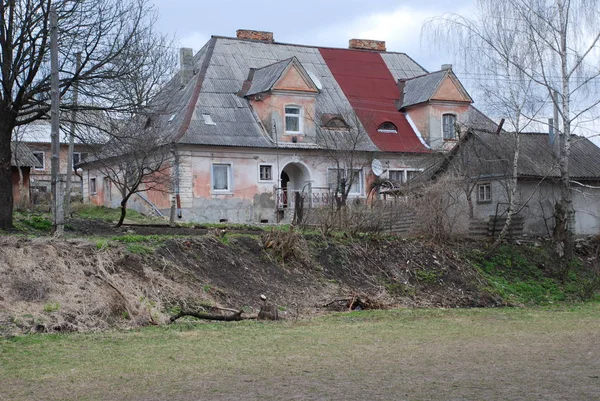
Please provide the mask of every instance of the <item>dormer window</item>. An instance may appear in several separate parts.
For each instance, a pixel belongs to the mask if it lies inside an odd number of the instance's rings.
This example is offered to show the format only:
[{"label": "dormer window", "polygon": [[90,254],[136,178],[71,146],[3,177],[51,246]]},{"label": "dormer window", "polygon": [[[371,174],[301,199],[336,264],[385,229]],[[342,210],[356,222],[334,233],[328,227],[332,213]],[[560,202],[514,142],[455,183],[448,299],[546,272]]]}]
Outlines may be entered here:
[{"label": "dormer window", "polygon": [[302,112],[302,108],[298,106],[285,106],[285,132],[289,134],[298,134],[302,133],[302,126],[301,122]]},{"label": "dormer window", "polygon": [[442,118],[443,140],[456,140],[456,115],[452,114],[444,114]]},{"label": "dormer window", "polygon": [[331,129],[349,129],[349,126],[341,115],[337,114],[321,114],[321,123],[324,128]]},{"label": "dormer window", "polygon": [[378,128],[378,132],[383,133],[398,133],[398,130],[395,124],[391,122],[383,122],[385,123],[380,124]]}]

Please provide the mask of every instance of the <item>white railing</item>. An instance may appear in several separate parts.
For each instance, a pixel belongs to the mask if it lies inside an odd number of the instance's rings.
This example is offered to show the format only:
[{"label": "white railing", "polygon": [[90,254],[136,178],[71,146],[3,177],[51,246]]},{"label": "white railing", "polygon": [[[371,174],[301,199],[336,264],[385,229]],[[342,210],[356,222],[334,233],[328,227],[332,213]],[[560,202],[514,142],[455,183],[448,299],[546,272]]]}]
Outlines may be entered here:
[{"label": "white railing", "polygon": [[283,188],[279,188],[275,189],[276,206],[278,210],[286,209],[287,208],[291,209],[295,208],[295,204],[298,194],[302,200],[304,208],[308,208],[319,207],[329,205],[333,202],[333,194],[328,187],[312,187],[308,186],[303,190],[299,190]]}]

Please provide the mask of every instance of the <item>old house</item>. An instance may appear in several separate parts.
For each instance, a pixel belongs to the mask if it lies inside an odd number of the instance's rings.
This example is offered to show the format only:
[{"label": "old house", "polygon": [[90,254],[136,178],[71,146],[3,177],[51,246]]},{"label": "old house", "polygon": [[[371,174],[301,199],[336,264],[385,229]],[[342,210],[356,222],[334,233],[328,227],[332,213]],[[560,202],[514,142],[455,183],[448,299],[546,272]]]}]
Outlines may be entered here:
[{"label": "old house", "polygon": [[12,156],[11,161],[11,167],[13,200],[14,204],[23,206],[29,204],[30,194],[30,177],[31,169],[39,166],[39,161],[25,144],[12,142],[11,145],[11,152]]},{"label": "old house", "polygon": [[[371,162],[375,158],[385,177],[398,182],[406,182],[416,173],[431,165],[434,150],[451,148],[457,141],[460,126],[468,126],[473,113],[472,101],[448,65],[439,71],[430,73],[404,53],[387,51],[383,41],[351,39],[347,49],[277,43],[270,32],[239,30],[236,37],[212,37],[196,55],[189,49],[180,50],[180,71],[162,90],[155,103],[155,114],[149,117],[145,126],[160,130],[173,152],[171,171],[173,178],[172,188],[163,192],[151,191],[133,202],[133,207],[144,210],[155,209],[167,214],[172,198],[176,200],[180,218],[185,221],[251,223],[289,221],[296,192],[301,195],[306,207],[314,207],[331,202],[331,190],[343,184],[340,180],[351,182],[350,199],[360,203],[370,196],[371,183],[381,171],[372,171]],[[84,198],[95,204],[117,206],[119,201],[109,177],[93,162],[84,166]],[[352,130],[364,133],[364,138],[353,149],[360,157],[360,162],[342,164],[334,162],[319,139],[326,133],[350,140]]]},{"label": "old house", "polygon": [[[30,174],[31,178],[31,190],[34,192],[49,193],[51,185],[51,177],[50,173],[51,159],[51,126],[49,120],[39,120],[26,125],[20,126],[14,134],[15,138],[19,143],[23,143],[32,151],[38,162],[32,169]],[[59,156],[60,166],[59,173],[64,175],[67,171],[68,149],[68,134],[65,130],[61,128],[60,133],[60,143]],[[78,139],[74,145],[73,162],[74,165],[80,162],[86,158],[89,152],[89,146],[82,143]],[[72,179],[72,193],[81,193],[82,183],[81,175],[73,174]]]},{"label": "old house", "polygon": [[[470,194],[469,200],[465,194],[464,203],[470,202],[473,214],[471,224],[478,221],[487,223],[489,235],[500,230],[508,208],[508,181],[512,176],[513,163],[516,147],[515,134],[503,132],[499,134],[490,131],[472,130],[462,137],[459,143],[442,163],[423,174],[423,178],[432,177],[453,176],[466,183],[466,187]],[[551,234],[554,226],[554,206],[560,196],[558,182],[560,175],[558,161],[558,140],[546,133],[520,133],[519,138],[519,147],[516,208],[518,212],[515,218],[517,232],[525,234],[545,236]],[[573,135],[571,141],[571,155],[569,163],[569,170],[572,187],[574,215],[571,220],[571,230],[578,235],[597,235],[600,229],[600,149],[587,138]]]}]

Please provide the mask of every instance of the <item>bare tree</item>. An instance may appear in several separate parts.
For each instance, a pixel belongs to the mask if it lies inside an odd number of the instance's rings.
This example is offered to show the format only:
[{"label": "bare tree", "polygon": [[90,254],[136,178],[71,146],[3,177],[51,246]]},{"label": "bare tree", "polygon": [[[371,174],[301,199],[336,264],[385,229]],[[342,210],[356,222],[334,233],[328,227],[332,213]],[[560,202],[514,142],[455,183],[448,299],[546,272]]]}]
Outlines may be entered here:
[{"label": "bare tree", "polygon": [[160,130],[148,124],[140,125],[141,117],[128,120],[127,122],[115,121],[110,122],[112,132],[117,134],[95,152],[86,169],[98,172],[115,186],[119,193],[121,215],[115,227],[121,227],[125,218],[129,199],[135,194],[151,191],[170,192],[172,182],[171,167],[173,159],[171,146],[165,143]]},{"label": "bare tree", "polygon": [[[490,0],[477,0],[477,13],[471,18],[453,14],[434,19],[426,26],[437,41],[454,39],[455,48],[464,50],[460,53],[467,65],[483,55],[506,65],[519,74],[508,81],[520,85],[519,76],[524,78],[535,86],[532,90],[545,96],[547,107],[556,107],[562,121],[562,129],[555,123],[559,137],[560,198],[556,205],[554,233],[554,239],[557,246],[557,253],[567,259],[571,258],[573,241],[569,225],[573,212],[569,164],[572,127],[583,117],[590,114],[600,103],[597,96],[587,96],[600,75],[600,68],[598,46],[600,42],[600,0],[509,0],[501,2]],[[497,31],[505,32],[510,38],[510,42],[498,40]],[[526,58],[513,58],[516,49],[521,49]],[[488,76],[475,68],[474,74],[484,79]]]},{"label": "bare tree", "polygon": [[328,181],[335,184],[332,189],[337,212],[346,206],[348,198],[355,186],[360,184],[361,172],[373,159],[370,146],[371,142],[368,134],[356,113],[352,110],[343,110],[334,114],[321,114],[315,122],[316,131],[315,142],[325,153],[328,161],[335,167],[328,172]]},{"label": "bare tree", "polygon": [[[115,82],[150,67],[154,61],[139,51],[143,48],[151,48],[163,46],[166,40],[155,33],[154,26],[156,15],[148,0],[3,0],[0,4],[1,23],[0,28],[0,70],[2,86],[0,90],[0,194],[0,229],[12,227],[12,200],[10,167],[11,155],[11,133],[15,127],[46,117],[50,108],[49,27],[50,5],[56,7],[58,15],[59,35],[60,93],[62,97],[61,109],[72,110],[70,89],[75,81],[79,83],[80,108],[129,112],[137,107],[130,97],[123,97],[121,92],[115,89]],[[82,54],[80,68],[75,69],[75,55],[78,51]]]}]

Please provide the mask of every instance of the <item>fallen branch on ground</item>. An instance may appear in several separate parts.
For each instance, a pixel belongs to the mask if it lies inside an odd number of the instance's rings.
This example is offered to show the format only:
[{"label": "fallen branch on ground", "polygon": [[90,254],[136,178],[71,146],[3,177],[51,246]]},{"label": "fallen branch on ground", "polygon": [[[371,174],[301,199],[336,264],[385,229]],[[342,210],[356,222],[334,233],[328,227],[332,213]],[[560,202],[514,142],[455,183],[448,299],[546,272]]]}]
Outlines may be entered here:
[{"label": "fallen branch on ground", "polygon": [[176,315],[171,317],[169,321],[173,322],[178,319],[185,316],[189,316],[204,320],[225,321],[236,321],[256,319],[256,316],[242,316],[243,312],[242,310],[236,312],[231,315],[221,315],[217,314],[201,313],[189,311],[181,311]]}]

